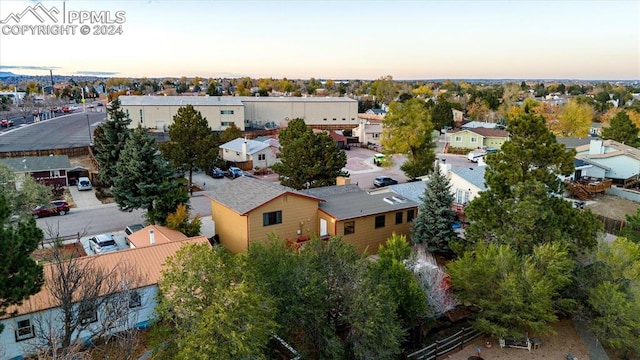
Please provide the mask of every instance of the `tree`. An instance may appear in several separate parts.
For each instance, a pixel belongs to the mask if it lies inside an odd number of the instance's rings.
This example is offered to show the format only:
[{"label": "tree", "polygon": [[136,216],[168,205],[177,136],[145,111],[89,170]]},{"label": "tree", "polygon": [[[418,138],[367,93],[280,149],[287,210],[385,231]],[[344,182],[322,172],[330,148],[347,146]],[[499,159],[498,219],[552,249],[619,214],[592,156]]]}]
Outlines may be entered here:
[{"label": "tree", "polygon": [[551,329],[550,324],[557,321],[555,303],[567,301],[561,298],[561,290],[570,283],[572,270],[574,262],[570,259],[566,248],[558,244],[547,244],[536,246],[531,254],[520,257],[517,251],[506,245],[487,244],[479,243],[473,251],[467,251],[458,259],[448,264],[447,269],[450,276],[452,289],[461,302],[475,304],[483,309],[472,325],[480,331],[500,337],[511,335],[520,336],[525,331],[535,334],[549,333]]},{"label": "tree", "polygon": [[635,214],[631,215],[626,215],[626,224],[622,230],[620,235],[637,244],[640,244],[640,208]]},{"label": "tree", "polygon": [[386,75],[388,76],[381,77],[373,82],[372,86],[371,84],[370,94],[374,95],[377,102],[384,104],[390,104],[396,98],[397,90],[396,85],[391,75]]},{"label": "tree", "polygon": [[247,279],[242,270],[243,256],[232,254],[222,247],[211,247],[207,245],[185,245],[172,257],[167,260],[166,267],[159,282],[160,296],[156,310],[158,321],[153,331],[159,334],[160,343],[155,349],[155,357],[162,359],[202,359],[206,358],[237,359],[262,358],[267,343],[278,328],[274,320],[275,312],[273,301],[262,289]]},{"label": "tree", "polygon": [[437,102],[431,110],[431,116],[433,125],[435,130],[441,130],[445,127],[448,126],[452,128],[455,126],[452,109],[451,105],[447,102]]},{"label": "tree", "polygon": [[398,355],[403,334],[396,313],[396,300],[388,286],[380,283],[369,268],[370,262],[338,237],[323,241],[316,238],[312,239],[296,252],[281,239],[274,235],[268,243],[251,245],[246,262],[252,281],[265,289],[276,302],[278,309],[277,318],[284,337],[306,358],[317,359],[392,359]]},{"label": "tree", "polygon": [[[43,267],[30,257],[32,252],[36,249],[43,238],[43,234],[32,217],[25,221],[19,221],[17,225],[10,224],[11,210],[3,192],[0,196],[0,254],[2,254],[2,261],[0,265],[0,317],[5,317],[8,306],[21,304],[22,300],[40,291],[43,281]],[[0,324],[0,333],[3,329]]]},{"label": "tree", "polygon": [[522,254],[529,254],[534,245],[559,241],[567,242],[571,251],[592,248],[596,245],[599,228],[598,223],[591,211],[582,212],[572,208],[571,204],[559,197],[564,190],[564,184],[559,175],[569,176],[573,171],[574,151],[567,151],[562,144],[557,143],[555,136],[546,128],[543,117],[530,114],[524,114],[510,121],[507,130],[510,134],[510,139],[502,145],[500,152],[487,156],[487,166],[485,180],[488,190],[481,192],[464,210],[471,223],[465,234],[467,239],[474,242],[490,241],[500,244],[509,244]]},{"label": "tree", "polygon": [[467,114],[474,120],[483,121],[487,121],[490,109],[486,101],[479,98],[476,98],[475,100],[467,104]]},{"label": "tree", "polygon": [[120,159],[116,165],[116,176],[114,180],[113,193],[115,201],[121,210],[128,211],[135,209],[145,209],[148,214],[153,212],[156,200],[162,196],[167,189],[163,185],[169,184],[166,180],[171,174],[170,168],[159,152],[155,139],[151,138],[143,128],[139,126],[132,133],[122,149]]},{"label": "tree", "polygon": [[127,114],[121,109],[119,98],[112,101],[107,110],[108,116],[107,121],[101,124],[95,129],[94,134],[95,157],[99,167],[98,178],[103,185],[108,187],[113,186],[115,178],[117,177],[116,165],[120,157],[122,151],[132,131],[128,127],[131,121]]},{"label": "tree", "polygon": [[337,176],[349,176],[343,169],[346,164],[346,155],[325,132],[316,134],[306,126],[303,119],[298,118],[290,121],[287,127],[280,132],[279,137],[281,148],[277,156],[281,161],[272,165],[272,169],[279,175],[281,184],[296,189],[300,189],[335,185]]},{"label": "tree", "polygon": [[170,141],[161,144],[160,149],[164,157],[171,162],[176,169],[188,171],[188,187],[191,188],[192,184],[192,175],[195,168],[206,169],[212,167],[217,157],[218,151],[217,144],[206,119],[191,105],[187,105],[178,109],[177,113],[173,118],[173,123],[169,125],[168,130]]},{"label": "tree", "polygon": [[219,142],[223,144],[227,142],[231,141],[235,139],[240,138],[243,136],[242,130],[239,129],[235,124],[236,123],[233,123],[228,127],[220,134],[219,138]]},{"label": "tree", "polygon": [[385,117],[383,121],[384,128],[381,141],[386,154],[391,154],[398,153],[407,155],[407,161],[400,167],[410,179],[425,175],[432,169],[432,165],[435,160],[435,154],[433,150],[435,146],[431,137],[432,136],[433,126],[430,114],[425,102],[421,99],[412,99],[402,103],[391,103],[389,112]]},{"label": "tree", "polygon": [[451,226],[457,221],[457,214],[451,209],[454,199],[454,197],[450,190],[451,186],[448,178],[440,170],[438,165],[436,164],[427,184],[425,189],[417,216],[414,220],[412,226],[412,241],[416,244],[426,244],[428,252],[442,254],[450,256],[451,252],[450,242],[458,237]]},{"label": "tree", "polygon": [[28,219],[32,217],[32,209],[36,206],[49,203],[52,196],[52,192],[50,187],[40,183],[31,176],[17,177],[13,170],[3,164],[0,164],[0,193],[4,196],[10,217],[16,216],[21,219]]},{"label": "tree", "polygon": [[638,138],[639,129],[631,120],[625,111],[621,111],[614,116],[611,120],[610,126],[602,129],[602,139],[611,139],[621,143],[623,143],[632,147],[636,147],[640,146],[640,141]]},{"label": "tree", "polygon": [[179,204],[175,212],[168,215],[166,221],[167,227],[171,229],[179,231],[189,237],[196,236],[200,234],[201,224],[201,220],[198,213],[193,220],[189,221],[189,212],[187,206],[183,204]]},{"label": "tree", "polygon": [[560,109],[557,120],[552,128],[560,137],[583,137],[588,135],[594,115],[593,108],[587,104],[579,104],[575,101],[571,100]]},{"label": "tree", "polygon": [[612,244],[602,243],[591,263],[576,282],[581,285],[578,292],[586,299],[583,316],[587,318],[591,329],[601,341],[611,347],[619,350],[626,356],[640,353],[640,345],[637,340],[640,335],[640,285],[640,244],[629,241],[625,238],[619,237]]}]

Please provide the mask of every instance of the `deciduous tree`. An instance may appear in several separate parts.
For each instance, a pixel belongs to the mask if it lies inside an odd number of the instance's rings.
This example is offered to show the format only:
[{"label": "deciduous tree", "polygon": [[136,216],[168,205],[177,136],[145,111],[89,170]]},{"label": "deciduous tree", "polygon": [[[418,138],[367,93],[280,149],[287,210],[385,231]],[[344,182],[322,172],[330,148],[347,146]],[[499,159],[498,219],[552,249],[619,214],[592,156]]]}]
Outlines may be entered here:
[{"label": "deciduous tree", "polygon": [[602,133],[601,135],[603,139],[611,139],[621,143],[623,143],[632,147],[636,147],[640,146],[640,140],[638,136],[639,129],[631,120],[625,111],[618,112],[611,120],[610,126],[602,129]]},{"label": "deciduous tree", "polygon": [[168,259],[159,284],[161,294],[156,310],[159,321],[154,328],[154,332],[159,333],[161,342],[155,349],[155,357],[162,359],[184,359],[207,358],[235,359],[262,358],[268,341],[277,330],[277,325],[274,320],[275,308],[272,298],[253,282],[247,280],[242,269],[243,261],[241,256],[230,254],[225,248],[202,245],[186,245],[172,257]]},{"label": "deciduous tree", "polygon": [[160,144],[160,150],[162,151],[164,158],[170,161],[176,169],[183,170],[188,172],[188,183],[189,189],[192,185],[192,175],[195,168],[206,169],[212,167],[217,157],[218,152],[217,143],[208,124],[207,120],[191,105],[187,105],[178,109],[177,113],[173,118],[173,123],[169,125],[168,130],[170,141]]},{"label": "deciduous tree", "polygon": [[560,110],[558,114],[557,121],[552,123],[552,130],[561,137],[583,137],[588,135],[594,116],[593,108],[589,105],[584,103],[580,104],[573,100],[565,104]]},{"label": "deciduous tree", "polygon": [[36,206],[49,203],[52,195],[51,187],[42,184],[38,182],[31,176],[17,177],[13,170],[3,164],[0,164],[0,193],[4,196],[10,216],[16,216],[21,219],[28,219],[32,217],[32,209]]},{"label": "deciduous tree", "polygon": [[448,126],[452,128],[455,126],[452,109],[451,105],[447,102],[438,102],[431,108],[431,116],[433,125],[435,130],[441,130],[445,127]]},{"label": "deciduous tree", "polygon": [[234,124],[236,123],[233,123],[223,131],[220,135],[219,143],[225,143],[241,137],[243,136],[243,134],[241,130]]},{"label": "deciduous tree", "polygon": [[407,155],[407,161],[400,167],[409,178],[416,178],[420,176],[425,175],[432,169],[432,165],[435,159],[435,154],[433,150],[435,146],[431,137],[434,128],[429,111],[423,99],[412,99],[402,103],[391,103],[389,112],[383,120],[384,128],[381,141],[384,148],[385,153],[390,154],[398,153]]},{"label": "deciduous tree", "polygon": [[425,244],[429,252],[450,256],[452,250],[449,243],[458,237],[452,227],[457,218],[456,213],[451,209],[454,199],[454,197],[450,190],[451,186],[449,180],[440,170],[438,165],[436,164],[426,185],[418,213],[412,224],[412,241],[416,244]]},{"label": "deciduous tree", "polygon": [[295,189],[300,189],[335,185],[337,176],[349,176],[343,169],[346,164],[346,155],[326,133],[313,133],[306,125],[303,119],[298,118],[290,121],[287,127],[280,132],[279,137],[281,148],[277,156],[281,161],[272,165],[272,169],[278,174],[282,185],[289,186]]},{"label": "deciduous tree", "polygon": [[108,119],[97,127],[94,132],[95,157],[99,167],[98,178],[103,185],[108,187],[113,186],[117,173],[116,166],[122,151],[132,131],[128,127],[131,121],[128,115],[121,109],[119,99],[115,98],[107,108]]},{"label": "deciduous tree", "polygon": [[200,235],[201,221],[199,214],[192,220],[189,220],[189,212],[187,206],[184,204],[179,204],[175,212],[168,215],[166,221],[167,227],[171,229],[179,231],[189,237]]},{"label": "deciduous tree", "polygon": [[391,75],[386,75],[388,76],[381,77],[373,82],[371,86],[370,93],[376,97],[375,100],[380,103],[389,105],[393,101],[394,101],[397,95],[397,87]]}]

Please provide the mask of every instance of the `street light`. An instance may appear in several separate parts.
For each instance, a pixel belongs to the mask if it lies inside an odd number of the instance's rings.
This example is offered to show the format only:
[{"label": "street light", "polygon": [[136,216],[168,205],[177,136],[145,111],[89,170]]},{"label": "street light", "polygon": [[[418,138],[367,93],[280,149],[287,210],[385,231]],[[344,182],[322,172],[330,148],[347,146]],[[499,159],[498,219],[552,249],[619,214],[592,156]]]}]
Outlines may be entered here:
[{"label": "street light", "polygon": [[89,116],[90,115],[86,114],[87,122],[89,133],[89,145],[93,144],[92,143],[92,139],[91,128],[89,120]]}]

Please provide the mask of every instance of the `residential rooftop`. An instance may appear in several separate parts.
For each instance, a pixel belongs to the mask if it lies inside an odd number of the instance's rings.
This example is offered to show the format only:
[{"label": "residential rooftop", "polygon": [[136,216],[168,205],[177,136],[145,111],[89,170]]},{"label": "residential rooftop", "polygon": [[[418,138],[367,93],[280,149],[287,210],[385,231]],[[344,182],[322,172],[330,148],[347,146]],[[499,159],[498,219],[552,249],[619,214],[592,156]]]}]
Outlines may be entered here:
[{"label": "residential rooftop", "polygon": [[46,171],[64,169],[70,169],[71,167],[70,161],[68,155],[53,155],[51,156],[28,157],[6,158],[0,159],[0,163],[4,164],[10,168],[15,172],[29,172]]}]

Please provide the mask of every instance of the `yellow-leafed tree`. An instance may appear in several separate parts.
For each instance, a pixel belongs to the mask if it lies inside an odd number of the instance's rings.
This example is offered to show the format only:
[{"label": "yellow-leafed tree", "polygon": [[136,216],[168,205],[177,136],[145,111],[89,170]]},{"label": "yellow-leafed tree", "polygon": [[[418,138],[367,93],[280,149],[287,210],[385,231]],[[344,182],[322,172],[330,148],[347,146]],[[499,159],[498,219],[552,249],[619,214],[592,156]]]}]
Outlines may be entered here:
[{"label": "yellow-leafed tree", "polygon": [[588,104],[584,103],[580,104],[573,100],[570,101],[561,108],[558,114],[557,121],[552,124],[552,130],[558,137],[583,137],[588,135],[594,116],[594,109]]}]

